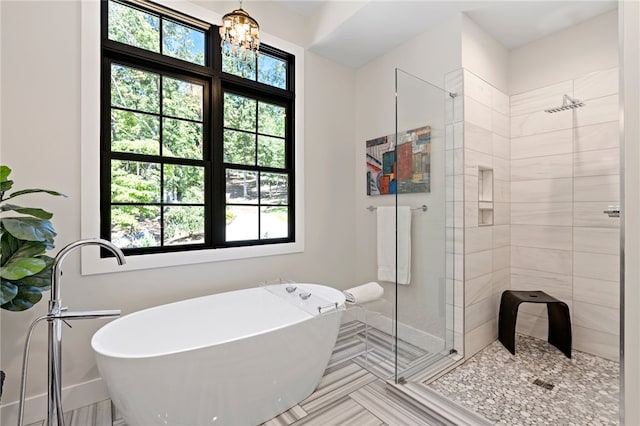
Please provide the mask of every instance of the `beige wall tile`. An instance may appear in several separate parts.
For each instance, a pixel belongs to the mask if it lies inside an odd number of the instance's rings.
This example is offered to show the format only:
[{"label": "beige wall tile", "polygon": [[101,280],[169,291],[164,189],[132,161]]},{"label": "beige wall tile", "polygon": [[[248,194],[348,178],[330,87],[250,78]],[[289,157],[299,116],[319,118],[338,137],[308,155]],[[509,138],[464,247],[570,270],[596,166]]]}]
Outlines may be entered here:
[{"label": "beige wall tile", "polygon": [[525,203],[534,203],[541,202],[545,203],[562,202],[572,202],[573,198],[573,186],[571,178],[561,178],[557,179],[544,179],[536,180],[511,182],[511,201],[516,203],[520,202]]},{"label": "beige wall tile", "polygon": [[576,276],[601,280],[616,281],[619,279],[619,256],[616,255],[580,252],[573,252],[573,275]]},{"label": "beige wall tile", "polygon": [[493,104],[492,98],[493,92],[491,85],[473,73],[465,69],[464,72],[464,94],[478,102],[491,108]]},{"label": "beige wall tile", "polygon": [[573,222],[573,207],[572,203],[549,203],[542,202],[538,203],[511,203],[511,224],[546,225],[571,226]]},{"label": "beige wall tile", "polygon": [[573,154],[560,154],[541,157],[535,157],[511,160],[511,181],[564,178],[569,178],[573,176]]},{"label": "beige wall tile", "polygon": [[608,254],[618,256],[620,249],[620,232],[618,228],[603,228],[581,227],[573,227],[573,246],[575,251]]},{"label": "beige wall tile", "polygon": [[506,115],[497,111],[493,110],[492,113],[492,129],[493,133],[497,134],[504,137],[510,137],[510,121],[509,116]]},{"label": "beige wall tile", "polygon": [[619,148],[620,144],[619,135],[619,125],[618,121],[614,121],[594,125],[584,126],[574,129],[574,136],[573,143],[575,152],[615,148]]},{"label": "beige wall tile", "polygon": [[467,228],[465,235],[465,253],[472,253],[489,250],[493,248],[493,227],[485,226],[486,227]]},{"label": "beige wall tile", "polygon": [[604,227],[619,228],[620,224],[620,218],[612,218],[602,212],[606,209],[608,205],[614,205],[619,204],[619,201],[603,201],[601,202],[575,202],[573,208],[573,225],[579,227]]},{"label": "beige wall tile", "polygon": [[492,108],[497,111],[505,115],[509,115],[510,113],[509,100],[509,96],[492,86]]},{"label": "beige wall tile", "polygon": [[517,246],[544,248],[563,250],[572,250],[572,227],[566,226],[552,226],[530,225],[511,225],[511,237],[512,245]]},{"label": "beige wall tile", "polygon": [[494,225],[506,225],[510,224],[510,204],[501,202],[494,202]]},{"label": "beige wall tile", "polygon": [[469,149],[487,154],[492,155],[493,147],[492,131],[469,122],[464,126],[464,143],[466,148]]},{"label": "beige wall tile", "polygon": [[582,302],[575,301],[573,306],[572,323],[578,326],[595,330],[607,333],[614,334],[618,333],[620,325],[618,309],[615,309],[598,305],[594,305]]},{"label": "beige wall tile", "polygon": [[582,202],[597,201],[603,201],[618,200],[620,197],[620,177],[618,173],[614,175],[596,176],[578,177],[574,178],[574,201]]},{"label": "beige wall tile", "polygon": [[482,299],[476,303],[466,306],[465,313],[465,327],[466,331],[470,331],[478,327],[487,322],[496,320],[496,315],[494,307],[494,302],[492,297],[488,297],[483,299]]},{"label": "beige wall tile", "polygon": [[502,136],[496,133],[492,133],[493,155],[504,159],[510,159],[510,140],[507,135],[507,137]]},{"label": "beige wall tile", "polygon": [[464,116],[465,124],[470,123],[490,131],[492,131],[492,111],[491,107],[483,104],[468,96],[464,96]]},{"label": "beige wall tile", "polygon": [[572,271],[572,258],[571,251],[514,246],[511,246],[511,264],[512,268],[529,269],[567,275],[571,275]]},{"label": "beige wall tile", "polygon": [[620,156],[619,149],[611,149],[579,152],[574,154],[574,177],[609,175],[619,175],[620,171]]},{"label": "beige wall tile", "polygon": [[493,232],[493,248],[505,247],[510,245],[510,225],[495,225],[491,228]]},{"label": "beige wall tile", "polygon": [[510,98],[510,112],[512,116],[524,115],[561,105],[563,95],[573,93],[573,80],[569,80],[519,94],[512,95]]},{"label": "beige wall tile", "polygon": [[573,293],[574,300],[591,304],[603,306],[618,310],[620,306],[620,283],[617,281],[608,281],[592,279],[575,276],[573,279],[574,295]]},{"label": "beige wall tile", "polygon": [[517,159],[544,156],[548,155],[569,154],[573,152],[573,132],[571,128],[557,131],[515,138],[511,138],[511,159]]},{"label": "beige wall tile", "polygon": [[510,249],[509,245],[504,247],[496,248],[493,249],[493,272],[494,272],[506,269],[510,267]]},{"label": "beige wall tile", "polygon": [[[543,110],[524,115],[512,116],[510,124],[510,133],[512,138],[557,131],[559,130],[572,128],[573,121],[570,111],[566,111],[552,114],[548,113]],[[586,126],[588,119],[585,119]]]},{"label": "beige wall tile", "polygon": [[465,333],[465,358],[468,359],[482,349],[497,339],[497,318],[481,325],[478,327]]},{"label": "beige wall tile", "polygon": [[492,281],[493,275],[490,273],[466,280],[465,287],[465,306],[469,306],[477,303],[480,301],[493,295],[493,288]]},{"label": "beige wall tile", "polygon": [[619,333],[613,334],[573,325],[573,347],[574,349],[589,353],[614,361],[619,361]]},{"label": "beige wall tile", "polygon": [[492,257],[493,255],[492,250],[487,250],[479,252],[467,254],[465,257],[465,280],[468,280],[484,275],[492,273],[492,266],[493,262]]},{"label": "beige wall tile", "polygon": [[511,267],[511,288],[514,290],[538,290],[543,291],[561,300],[571,300],[573,289],[572,285],[573,279],[571,274],[560,274],[542,271],[531,270]]},{"label": "beige wall tile", "polygon": [[589,125],[617,121],[619,118],[619,105],[618,94],[612,95],[585,101],[585,106],[572,110],[575,114],[575,127],[587,126]]}]

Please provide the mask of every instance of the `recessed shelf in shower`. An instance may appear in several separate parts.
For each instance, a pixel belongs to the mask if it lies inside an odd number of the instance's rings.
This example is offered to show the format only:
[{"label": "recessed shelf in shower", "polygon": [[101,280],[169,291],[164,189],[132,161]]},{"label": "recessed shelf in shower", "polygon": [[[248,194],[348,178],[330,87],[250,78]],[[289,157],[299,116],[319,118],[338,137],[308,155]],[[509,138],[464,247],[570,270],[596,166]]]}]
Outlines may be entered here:
[{"label": "recessed shelf in shower", "polygon": [[494,219],[494,204],[493,181],[493,169],[481,166],[479,166],[478,171],[478,226],[484,226],[493,225]]}]

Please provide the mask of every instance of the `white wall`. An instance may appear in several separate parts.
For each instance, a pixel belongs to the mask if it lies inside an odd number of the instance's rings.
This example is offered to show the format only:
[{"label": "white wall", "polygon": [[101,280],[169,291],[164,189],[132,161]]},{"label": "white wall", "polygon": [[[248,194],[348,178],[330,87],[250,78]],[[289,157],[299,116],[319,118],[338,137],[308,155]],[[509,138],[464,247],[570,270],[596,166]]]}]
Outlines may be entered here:
[{"label": "white wall", "polygon": [[473,72],[476,75],[503,93],[507,93],[509,76],[508,75],[508,62],[510,52],[479,26],[464,13],[462,16],[462,34],[461,38],[462,50],[462,67]]},{"label": "white wall", "polygon": [[574,78],[594,71],[618,67],[617,10],[614,10],[587,21],[510,51],[508,65],[509,88],[507,93],[511,95]]},{"label": "white wall", "polygon": [[[395,84],[394,79],[396,67],[440,87],[444,87],[444,77],[447,72],[460,68],[460,36],[461,18],[457,16],[446,21],[371,62],[357,71],[356,86],[356,124],[354,153],[355,157],[355,221],[356,225],[355,280],[360,283],[377,279],[376,242],[376,214],[365,209],[370,205],[394,205],[396,200],[394,195],[366,196],[365,141],[371,139],[395,133]],[[399,287],[399,315],[403,322],[424,330],[431,315],[443,306],[436,296],[441,285],[438,281],[444,274],[433,273],[429,274],[425,271],[444,271],[444,233],[439,236],[442,241],[441,246],[431,238],[444,230],[444,181],[435,180],[431,193],[401,195],[399,203],[416,207],[423,204],[428,205],[430,210],[425,213],[419,211],[412,213],[413,229],[412,274],[415,278],[410,285]],[[443,175],[436,169],[444,165],[443,143],[433,140],[432,149],[436,149],[440,143],[440,152],[433,155],[443,157],[436,161],[434,156],[432,177]],[[394,300],[394,285],[383,283],[387,300]],[[403,102],[411,95],[406,88],[410,87],[410,77],[402,80],[404,85]],[[444,99],[440,99],[440,108],[444,112]],[[407,118],[403,117],[403,121],[409,126]]]},{"label": "white wall", "polygon": [[629,425],[640,424],[640,406],[637,399],[640,394],[640,323],[640,253],[640,162],[640,124],[638,120],[640,113],[640,85],[638,79],[640,72],[640,3],[633,1],[622,1],[620,5],[620,32],[622,53],[621,68],[621,83],[625,90],[621,94],[622,119],[624,132],[622,140],[622,155],[621,162],[624,168],[624,182],[622,216],[624,223],[624,275],[625,279],[624,294],[624,362],[622,366],[624,374],[623,384],[624,394],[621,399],[624,403],[623,423]]},{"label": "white wall", "polygon": [[[254,286],[261,281],[279,278],[325,283],[343,289],[352,285],[354,276],[353,254],[355,237],[352,195],[355,190],[353,165],[355,161],[352,143],[354,139],[354,72],[307,52],[305,67],[305,137],[306,245],[304,253],[251,259],[82,277],[79,273],[79,255],[67,258],[62,292],[65,305],[78,310],[106,308],[122,309],[125,314],[142,308],[196,296]],[[3,1],[1,29],[2,55],[1,162],[13,168],[16,188],[43,187],[59,190],[69,195],[68,199],[34,196],[28,201],[55,213],[53,221],[58,233],[57,248],[80,238],[80,3],[67,1],[19,2]],[[65,409],[87,403],[104,391],[95,380],[98,376],[90,343],[91,335],[104,323],[100,321],[83,321],[64,331],[63,375],[65,388],[91,381],[91,393],[81,386],[75,396],[65,398]],[[22,348],[27,328],[32,320],[46,311],[45,302],[28,311],[18,313],[1,311],[2,329],[1,367],[8,375],[2,402],[11,405],[18,397]],[[46,326],[34,334],[27,395],[32,396],[45,392],[46,374]]]}]

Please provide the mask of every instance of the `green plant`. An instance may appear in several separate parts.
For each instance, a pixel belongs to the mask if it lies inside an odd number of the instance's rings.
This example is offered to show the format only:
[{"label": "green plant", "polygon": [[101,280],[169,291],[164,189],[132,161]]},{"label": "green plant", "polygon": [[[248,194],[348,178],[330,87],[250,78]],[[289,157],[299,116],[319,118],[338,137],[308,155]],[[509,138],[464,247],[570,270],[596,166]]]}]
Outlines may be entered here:
[{"label": "green plant", "polygon": [[54,214],[39,208],[23,207],[8,202],[19,196],[32,193],[45,193],[56,196],[66,196],[56,191],[37,189],[27,189],[13,192],[5,197],[5,193],[13,187],[13,181],[8,179],[12,169],[0,164],[0,308],[12,311],[22,311],[30,308],[42,298],[42,292],[49,290],[51,285],[51,271],[53,259],[45,254],[47,250],[53,249],[56,233],[50,220]]}]

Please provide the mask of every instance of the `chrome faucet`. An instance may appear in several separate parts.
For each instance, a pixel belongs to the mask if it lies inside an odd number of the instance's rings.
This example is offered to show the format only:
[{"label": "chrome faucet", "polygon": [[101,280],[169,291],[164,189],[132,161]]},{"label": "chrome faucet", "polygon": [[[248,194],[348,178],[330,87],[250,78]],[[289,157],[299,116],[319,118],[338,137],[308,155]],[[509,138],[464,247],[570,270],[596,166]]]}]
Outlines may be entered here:
[{"label": "chrome faucet", "polygon": [[109,241],[101,239],[87,239],[74,242],[61,249],[54,259],[52,271],[51,297],[49,303],[49,313],[35,320],[28,331],[23,358],[23,365],[18,420],[18,426],[22,426],[24,417],[24,404],[26,389],[27,363],[31,334],[36,324],[43,320],[48,320],[48,354],[47,415],[46,426],[64,426],[64,419],[62,407],[61,354],[62,340],[62,322],[69,320],[104,318],[112,318],[120,315],[120,310],[114,310],[67,312],[67,308],[62,306],[60,286],[63,274],[62,264],[67,255],[77,249],[88,246],[98,246],[106,249],[114,254],[119,265],[127,263],[121,250]]}]

